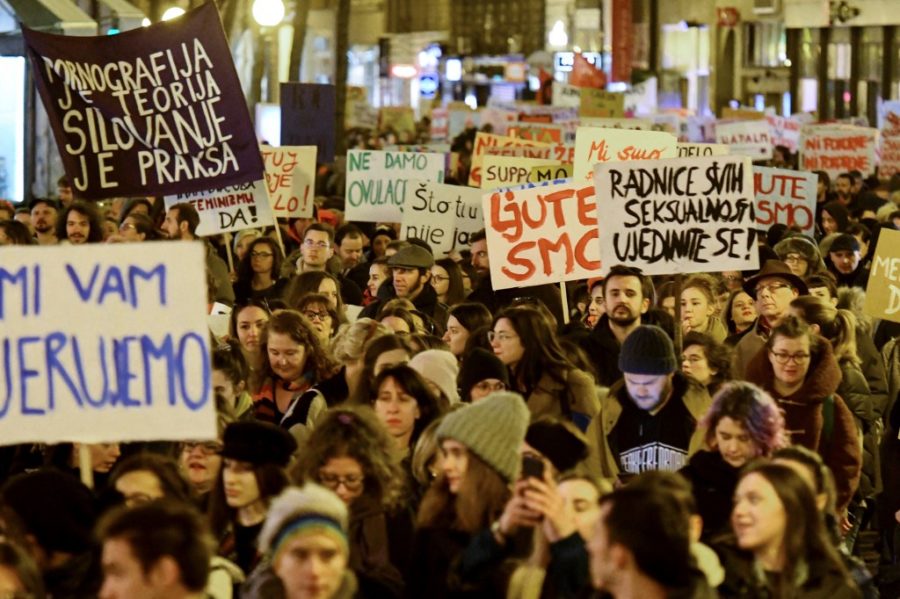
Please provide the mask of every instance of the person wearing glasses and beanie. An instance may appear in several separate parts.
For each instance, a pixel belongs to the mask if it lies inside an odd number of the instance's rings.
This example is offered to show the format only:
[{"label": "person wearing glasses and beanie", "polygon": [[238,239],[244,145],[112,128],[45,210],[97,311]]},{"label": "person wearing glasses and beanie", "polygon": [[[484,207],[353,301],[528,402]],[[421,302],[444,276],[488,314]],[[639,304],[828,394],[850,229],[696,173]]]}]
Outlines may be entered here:
[{"label": "person wearing glasses and beanie", "polygon": [[784,413],[785,427],[793,444],[804,446],[820,454],[834,475],[838,494],[837,503],[838,513],[843,515],[859,484],[862,464],[860,436],[852,413],[837,392],[841,379],[841,370],[830,343],[826,339],[814,334],[809,325],[794,316],[789,316],[773,329],[765,345],[749,363],[747,369],[747,379],[770,393]]},{"label": "person wearing glasses and beanie", "polygon": [[802,279],[791,271],[785,263],[778,260],[767,260],[757,274],[743,282],[743,290],[754,299],[758,316],[754,325],[740,340],[735,346],[732,361],[732,377],[736,380],[746,380],[745,372],[749,362],[765,345],[771,331],[788,315],[791,301],[800,295],[808,295],[808,288]]}]

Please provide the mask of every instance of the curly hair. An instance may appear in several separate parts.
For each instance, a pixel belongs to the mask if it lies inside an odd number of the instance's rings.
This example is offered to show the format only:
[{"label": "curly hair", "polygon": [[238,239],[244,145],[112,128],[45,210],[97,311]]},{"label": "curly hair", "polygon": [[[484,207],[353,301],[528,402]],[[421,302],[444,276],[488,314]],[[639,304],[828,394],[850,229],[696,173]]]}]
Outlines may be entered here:
[{"label": "curly hair", "polygon": [[345,326],[340,329],[333,339],[330,348],[332,355],[337,362],[345,365],[350,362],[354,362],[362,358],[368,342],[379,337],[392,333],[386,326],[371,318],[360,318],[353,323]]},{"label": "curly hair", "polygon": [[56,222],[56,234],[59,239],[67,239],[67,217],[71,212],[75,212],[87,218],[89,222],[89,230],[87,240],[88,243],[95,243],[103,240],[102,216],[94,204],[80,200],[75,200],[60,213]]},{"label": "curly hair", "polygon": [[727,417],[740,424],[745,428],[760,451],[760,455],[768,457],[775,451],[789,445],[788,434],[785,430],[785,421],[780,409],[771,396],[759,387],[751,383],[739,381],[733,381],[724,384],[713,398],[711,406],[698,425],[706,430],[706,442],[709,447],[714,447],[716,427],[721,419]]},{"label": "curly hair", "polygon": [[407,476],[402,468],[400,456],[393,439],[369,406],[344,406],[329,409],[318,422],[310,436],[305,450],[290,471],[291,479],[300,484],[305,481],[318,482],[318,471],[332,458],[348,457],[357,461],[362,468],[365,479],[364,494],[374,498],[388,510],[398,507],[405,501],[407,489]]},{"label": "curly hair", "polygon": [[300,313],[304,313],[309,307],[315,307],[324,308],[328,313],[331,319],[331,335],[336,334],[340,325],[339,317],[337,312],[332,306],[327,296],[317,293],[310,293],[303,296],[299,301],[296,308]]},{"label": "curly hair", "polygon": [[289,336],[293,340],[305,348],[306,352],[305,372],[314,371],[315,383],[325,380],[332,376],[338,368],[322,347],[311,325],[303,315],[293,310],[282,310],[272,314],[261,336],[261,353],[264,357],[261,372],[261,380],[277,378],[267,358],[268,354],[268,338],[271,333],[277,333]]}]

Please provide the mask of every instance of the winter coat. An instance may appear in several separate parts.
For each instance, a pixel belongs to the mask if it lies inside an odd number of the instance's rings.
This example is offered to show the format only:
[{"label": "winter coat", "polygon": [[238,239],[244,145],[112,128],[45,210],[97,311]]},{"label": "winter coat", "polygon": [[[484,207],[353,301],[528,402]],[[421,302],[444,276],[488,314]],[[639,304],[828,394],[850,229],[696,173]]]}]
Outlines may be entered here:
[{"label": "winter coat", "polygon": [[764,347],[768,338],[768,334],[760,323],[760,319],[758,317],[753,326],[746,331],[734,347],[732,358],[732,367],[731,371],[733,380],[749,380],[746,375],[746,370],[749,363]]},{"label": "winter coat", "polygon": [[[623,411],[623,402],[631,400],[623,380],[619,380],[601,400],[600,413],[595,417],[586,433],[591,443],[596,443],[598,454],[589,458],[589,462],[597,461],[588,465],[591,472],[599,472],[603,478],[614,481],[619,477],[620,471],[618,460],[610,446],[608,436],[616,426]],[[682,401],[695,421],[699,421],[708,410],[712,402],[705,388],[694,380],[676,371],[673,380],[673,394],[669,402]],[[688,453],[689,457],[703,448],[706,430],[698,427],[691,438]]]},{"label": "winter coat", "polygon": [[[437,325],[442,332],[445,328],[449,315],[449,308],[438,300],[437,294],[431,284],[425,283],[420,292],[412,301],[415,309],[431,318]],[[360,314],[360,318],[366,317],[376,319],[383,305],[397,297],[394,287],[389,281],[385,281],[378,289],[378,299],[364,307]]]},{"label": "winter coat", "polygon": [[[587,334],[583,333],[571,336],[572,341],[581,347],[587,357],[591,359],[597,379],[597,384],[603,387],[610,387],[623,377],[623,375],[617,364],[622,346],[610,328],[608,315],[604,314],[597,322],[593,329]],[[655,314],[644,314],[641,318],[641,324],[655,324],[654,319]]]},{"label": "winter coat", "polygon": [[870,433],[876,421],[876,414],[868,384],[859,366],[850,360],[845,359],[839,362],[842,376],[837,392],[845,402],[849,410],[853,413],[859,434],[861,454],[863,460],[859,490],[863,497],[873,496],[876,479],[875,466],[875,455],[877,451],[877,445],[873,448],[871,444],[866,448],[866,435]]},{"label": "winter coat", "polygon": [[598,391],[591,376],[580,369],[571,369],[561,374],[564,382],[557,381],[548,373],[543,373],[535,387],[527,396],[526,402],[533,420],[543,417],[556,417],[570,420],[583,432],[599,411]]},{"label": "winter coat", "polygon": [[401,596],[404,584],[400,570],[392,563],[390,554],[391,536],[388,529],[386,513],[383,506],[368,496],[364,495],[354,500],[351,505],[348,538],[350,549],[349,567],[357,574],[360,586],[367,594],[388,598]]},{"label": "winter coat", "polygon": [[466,301],[480,303],[484,305],[494,314],[511,305],[516,298],[527,297],[538,299],[553,315],[559,326],[564,322],[564,313],[562,307],[561,296],[558,286],[549,284],[532,286],[525,288],[512,288],[494,291],[490,276],[484,276],[477,281],[477,285],[469,295]]},{"label": "winter coat", "polygon": [[476,535],[453,529],[448,526],[431,526],[417,528],[413,541],[410,564],[406,574],[406,598],[411,599],[492,599],[497,596],[494,592],[494,580],[463,581],[459,574],[463,557]]},{"label": "winter coat", "polygon": [[[841,379],[841,370],[834,356],[831,344],[826,340],[819,337],[817,349],[813,351],[805,380],[801,388],[788,397],[782,397],[774,390],[774,373],[766,348],[761,349],[748,365],[746,379],[769,392],[784,412],[786,431],[790,433],[791,442],[818,452],[834,474],[837,491],[838,513],[842,513],[849,503],[859,484],[862,461],[859,434],[851,412],[837,392]],[[833,426],[830,440],[823,438],[823,403],[830,395],[833,399]]]},{"label": "winter coat", "polygon": [[738,480],[739,469],[732,466],[725,461],[718,450],[703,450],[694,454],[686,467],[679,471],[691,484],[698,511],[703,521],[702,539],[709,539],[723,532],[730,531],[730,519],[734,493]]}]

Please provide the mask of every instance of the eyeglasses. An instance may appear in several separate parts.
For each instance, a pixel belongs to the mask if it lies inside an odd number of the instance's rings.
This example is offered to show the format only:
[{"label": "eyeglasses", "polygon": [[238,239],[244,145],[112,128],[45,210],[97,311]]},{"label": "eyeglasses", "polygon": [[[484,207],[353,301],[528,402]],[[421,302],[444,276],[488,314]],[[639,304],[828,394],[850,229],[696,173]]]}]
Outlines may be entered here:
[{"label": "eyeglasses", "polygon": [[475,384],[473,388],[479,390],[479,391],[488,393],[502,391],[506,390],[506,385],[501,381],[494,383],[485,380]]},{"label": "eyeglasses", "polygon": [[436,282],[440,282],[449,281],[449,276],[436,275],[432,275],[432,279]]},{"label": "eyeglasses", "polygon": [[327,249],[329,247],[330,243],[326,241],[315,241],[311,239],[306,239],[303,243],[306,247],[311,248]]},{"label": "eyeglasses", "polygon": [[810,354],[803,353],[793,354],[781,352],[770,352],[778,364],[784,365],[791,361],[799,365],[806,363],[810,358]]},{"label": "eyeglasses", "polygon": [[253,258],[270,258],[275,254],[268,252],[259,252],[254,251],[250,252],[250,257]]},{"label": "eyeglasses", "polygon": [[779,290],[787,288],[791,288],[791,286],[783,283],[775,283],[767,285],[760,285],[755,287],[754,291],[757,296],[763,292],[767,292],[771,295],[774,295]]},{"label": "eyeglasses", "polygon": [[219,454],[223,451],[224,447],[222,443],[214,442],[184,442],[182,445],[182,450],[189,453],[194,451],[195,449],[199,448],[204,455],[215,455]]},{"label": "eyeglasses", "polygon": [[330,318],[330,314],[326,311],[319,312],[310,310],[307,310],[302,313],[310,320],[313,321],[317,320],[319,321],[323,321],[328,318]]},{"label": "eyeglasses", "polygon": [[361,490],[365,479],[364,475],[350,475],[342,476],[324,472],[319,472],[318,479],[321,484],[333,490],[337,490],[342,484],[349,492],[356,492]]},{"label": "eyeglasses", "polygon": [[802,262],[807,262],[807,259],[802,256],[798,254],[788,254],[784,259],[784,263],[796,264]]},{"label": "eyeglasses", "polygon": [[510,333],[503,332],[487,331],[487,337],[489,342],[493,343],[495,339],[499,342],[502,343],[518,338],[518,336]]}]

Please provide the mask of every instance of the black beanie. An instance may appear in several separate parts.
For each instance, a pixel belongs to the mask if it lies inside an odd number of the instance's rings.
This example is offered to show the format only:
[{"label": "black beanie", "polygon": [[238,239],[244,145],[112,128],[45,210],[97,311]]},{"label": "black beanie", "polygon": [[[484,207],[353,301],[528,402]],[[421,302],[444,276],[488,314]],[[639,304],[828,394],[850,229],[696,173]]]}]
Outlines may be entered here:
[{"label": "black beanie", "polygon": [[255,465],[273,464],[283,467],[287,466],[293,453],[297,448],[297,443],[291,434],[284,429],[269,423],[257,421],[239,421],[230,424],[226,427],[223,438],[223,446],[222,457],[251,463]]},{"label": "black beanie", "polygon": [[458,386],[463,400],[468,401],[470,397],[470,391],[476,384],[487,379],[499,379],[509,388],[508,369],[497,356],[483,348],[474,348],[464,359],[458,377]]},{"label": "black beanie", "polygon": [[10,479],[2,488],[2,499],[20,518],[28,534],[32,534],[43,549],[49,552],[55,551],[76,554],[83,553],[91,547],[93,528],[97,514],[92,492],[76,477],[68,473],[49,468],[44,470],[18,475]]},{"label": "black beanie", "polygon": [[629,334],[622,345],[619,360],[619,369],[624,373],[648,375],[662,375],[669,374],[675,371],[677,366],[673,343],[663,329],[654,325],[641,325]]},{"label": "black beanie", "polygon": [[525,439],[526,443],[541,453],[551,462],[558,472],[563,473],[572,469],[588,456],[588,444],[584,434],[571,423],[551,418],[542,418],[532,423],[528,428]]}]

